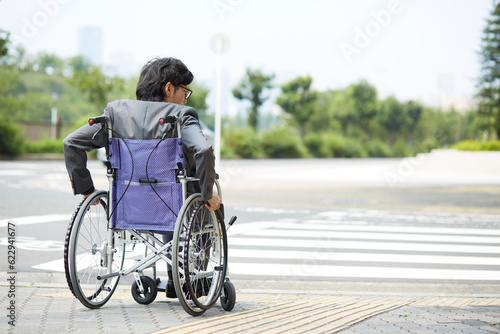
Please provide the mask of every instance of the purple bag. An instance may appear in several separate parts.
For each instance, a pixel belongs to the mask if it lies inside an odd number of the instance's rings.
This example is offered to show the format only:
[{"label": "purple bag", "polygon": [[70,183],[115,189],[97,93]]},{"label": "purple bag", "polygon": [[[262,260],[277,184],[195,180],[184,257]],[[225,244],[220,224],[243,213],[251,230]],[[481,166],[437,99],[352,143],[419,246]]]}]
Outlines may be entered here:
[{"label": "purple bag", "polygon": [[177,138],[142,140],[110,138],[109,150],[111,167],[117,169],[117,180],[113,182],[113,198],[110,210],[112,217],[113,229],[126,229],[145,230],[157,232],[170,232],[174,230],[176,219],[182,205],[182,184],[176,182],[176,171],[179,167],[178,163],[185,167],[182,149],[181,140]]}]

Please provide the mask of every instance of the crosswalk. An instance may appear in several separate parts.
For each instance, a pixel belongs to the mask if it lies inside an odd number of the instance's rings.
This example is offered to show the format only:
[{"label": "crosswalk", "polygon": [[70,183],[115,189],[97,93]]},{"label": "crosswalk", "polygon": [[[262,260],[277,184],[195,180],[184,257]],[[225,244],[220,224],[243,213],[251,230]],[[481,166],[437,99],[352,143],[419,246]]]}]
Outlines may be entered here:
[{"label": "crosswalk", "polygon": [[295,222],[288,219],[284,222],[260,222],[243,226],[241,232],[236,228],[230,231],[230,272],[232,277],[257,277],[268,278],[289,277],[334,280],[354,279],[359,280],[405,280],[448,281],[469,281],[500,282],[500,229],[473,228],[480,222],[491,220],[490,228],[497,226],[499,221],[497,216],[419,214],[372,212],[332,212],[320,213]]},{"label": "crosswalk", "polygon": [[[275,220],[237,223],[228,230],[229,254],[229,272],[232,279],[276,279],[285,278],[327,280],[386,281],[444,281],[500,283],[500,216],[492,215],[434,214],[417,214],[370,211],[324,211],[320,212],[303,212],[294,214],[296,218],[279,218]],[[62,258],[37,265],[33,269],[64,272]],[[161,260],[158,264],[158,271],[166,270],[165,264]],[[269,217],[283,217],[283,215],[270,212]],[[127,255],[133,263],[133,256],[140,253]]]}]

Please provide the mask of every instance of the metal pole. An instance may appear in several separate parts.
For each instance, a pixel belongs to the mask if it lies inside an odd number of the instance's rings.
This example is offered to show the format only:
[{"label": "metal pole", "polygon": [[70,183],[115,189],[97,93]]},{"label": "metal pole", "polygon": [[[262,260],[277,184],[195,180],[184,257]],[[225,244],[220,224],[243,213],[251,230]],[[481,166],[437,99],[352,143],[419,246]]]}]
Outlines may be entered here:
[{"label": "metal pole", "polygon": [[51,110],[51,139],[56,139],[56,135],[57,119],[57,109],[54,105]]},{"label": "metal pole", "polygon": [[216,39],[216,97],[215,120],[215,137],[214,141],[215,151],[215,166],[217,171],[220,164],[221,137],[221,121],[222,99],[222,63],[223,41],[222,37],[218,36]]},{"label": "metal pole", "polygon": [[51,139],[56,139],[57,135],[57,109],[56,105],[58,97],[58,93],[54,92],[52,94],[53,106],[51,110]]}]

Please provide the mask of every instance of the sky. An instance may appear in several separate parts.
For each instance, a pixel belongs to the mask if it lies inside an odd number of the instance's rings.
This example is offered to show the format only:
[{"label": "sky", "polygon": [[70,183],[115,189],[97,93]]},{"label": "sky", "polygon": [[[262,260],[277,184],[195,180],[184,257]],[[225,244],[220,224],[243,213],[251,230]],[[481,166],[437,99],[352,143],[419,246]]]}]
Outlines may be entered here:
[{"label": "sky", "polygon": [[230,100],[230,89],[240,81],[247,68],[260,69],[266,73],[276,75],[274,81],[277,86],[300,75],[312,75],[315,90],[342,89],[364,78],[377,87],[380,99],[393,95],[401,101],[417,100],[427,105],[439,106],[443,99],[457,101],[471,100],[476,91],[476,83],[480,73],[480,50],[482,31],[493,6],[492,0],[203,0],[178,1],[164,0],[146,0],[142,1],[122,0],[0,0],[0,28],[11,32],[14,41],[25,46],[29,53],[43,51],[67,57],[78,54],[79,30],[84,27],[99,27],[102,32],[102,57],[104,66],[126,60],[138,75],[142,65],[152,58],[172,56],[181,59],[192,71],[196,80],[211,88],[215,86],[216,56],[211,45],[214,36],[223,34],[227,47],[222,56],[225,98]]}]

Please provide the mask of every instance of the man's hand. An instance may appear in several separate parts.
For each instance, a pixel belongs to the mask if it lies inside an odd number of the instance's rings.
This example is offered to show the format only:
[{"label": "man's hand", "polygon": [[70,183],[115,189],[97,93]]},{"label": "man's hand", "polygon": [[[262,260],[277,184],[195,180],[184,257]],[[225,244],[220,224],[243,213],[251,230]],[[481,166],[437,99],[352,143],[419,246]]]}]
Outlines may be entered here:
[{"label": "man's hand", "polygon": [[[94,205],[94,206],[99,204],[100,200],[99,202],[99,199],[97,199],[90,205]],[[84,195],[83,196],[83,200],[84,200],[91,195],[93,194],[91,193],[92,194]],[[94,192],[98,190],[96,189],[95,189]]]},{"label": "man's hand", "polygon": [[221,202],[221,198],[218,194],[214,193],[213,192],[212,198],[208,200],[208,203],[204,205],[209,209],[212,210],[216,211],[215,210],[219,209]]}]

